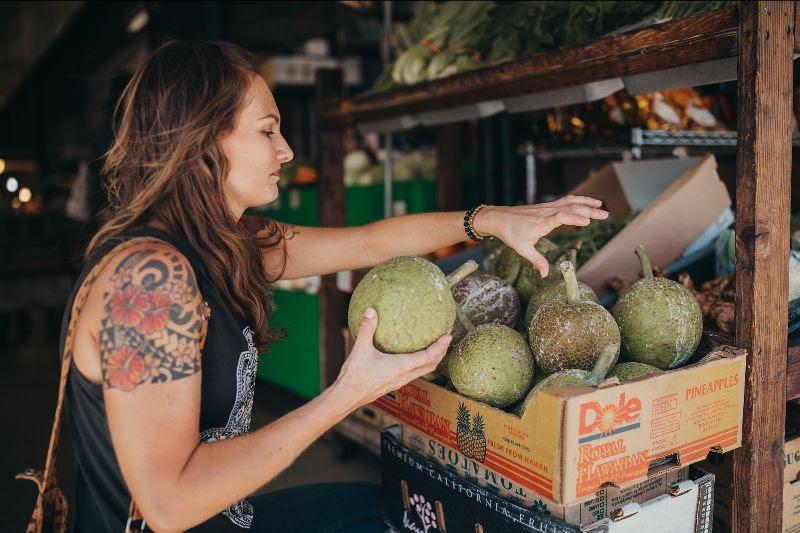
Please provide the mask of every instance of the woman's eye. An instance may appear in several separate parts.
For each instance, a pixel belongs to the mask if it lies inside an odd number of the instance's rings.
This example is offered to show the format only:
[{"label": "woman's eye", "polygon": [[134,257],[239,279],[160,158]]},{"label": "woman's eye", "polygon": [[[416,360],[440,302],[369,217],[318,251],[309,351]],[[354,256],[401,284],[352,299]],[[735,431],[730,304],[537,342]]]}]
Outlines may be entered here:
[{"label": "woman's eye", "polygon": [[262,132],[267,138],[271,138],[275,133],[270,131],[266,131]]}]

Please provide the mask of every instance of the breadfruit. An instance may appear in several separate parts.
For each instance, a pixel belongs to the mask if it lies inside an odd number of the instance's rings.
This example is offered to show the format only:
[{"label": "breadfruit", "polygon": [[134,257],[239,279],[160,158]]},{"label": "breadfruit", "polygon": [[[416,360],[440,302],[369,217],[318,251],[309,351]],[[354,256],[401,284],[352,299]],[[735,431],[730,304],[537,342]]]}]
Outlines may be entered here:
[{"label": "breadfruit", "polygon": [[463,395],[496,407],[506,407],[512,405],[522,399],[531,386],[534,373],[534,361],[528,346],[520,334],[508,326],[497,324],[482,324],[468,332],[451,355],[448,364],[448,372],[450,380],[458,392]]},{"label": "breadfruit", "polygon": [[653,366],[636,362],[623,362],[613,366],[609,372],[607,377],[617,377],[622,382],[624,382],[653,374],[661,374],[663,371]]},{"label": "breadfruit", "polygon": [[450,288],[478,268],[474,261],[467,262],[446,278],[441,270],[431,262],[419,257],[398,257],[383,262],[369,271],[353,292],[348,311],[348,323],[352,336],[356,338],[361,320],[367,308],[372,307],[378,312],[378,324],[373,341],[376,348],[387,353],[409,353],[424,349],[451,330],[456,316],[456,304]]},{"label": "breadfruit", "polygon": [[617,357],[619,350],[619,345],[612,344],[604,348],[601,354],[591,372],[579,369],[566,369],[543,378],[536,382],[527,395],[524,400],[515,407],[513,412],[521,417],[536,394],[542,390],[553,387],[562,386],[578,385],[585,386],[596,386],[605,378],[609,368]]},{"label": "breadfruit", "polygon": [[538,367],[547,374],[569,369],[591,370],[605,347],[609,345],[620,345],[620,333],[616,323],[610,313],[596,302],[581,300],[573,265],[568,261],[563,261],[559,267],[564,277],[566,292],[566,297],[549,301],[540,307],[531,320],[528,329],[528,335],[531,349]]},{"label": "breadfruit", "polygon": [[[547,277],[542,278],[540,273],[530,261],[519,254],[511,247],[505,247],[498,257],[495,263],[495,274],[512,284],[517,291],[523,303],[527,303],[531,296],[536,292],[549,280],[558,279],[558,273],[551,268]],[[546,257],[551,253],[558,250],[557,246],[546,238],[542,238],[535,244],[535,249]]]},{"label": "breadfruit", "polygon": [[[518,319],[520,311],[520,302],[519,297],[513,286],[501,278],[479,269],[465,278],[454,286],[452,290],[453,296],[458,306],[474,325],[493,323],[514,327]],[[452,330],[453,344],[459,341],[466,335],[467,331],[457,319]]]},{"label": "breadfruit", "polygon": [[639,246],[636,251],[642,266],[643,278],[631,284],[621,296],[611,312],[620,328],[622,343],[622,359],[648,364],[663,370],[680,366],[692,356],[700,341],[703,329],[703,321],[700,306],[690,291],[680,283],[664,278],[655,278],[649,261],[643,247]]}]

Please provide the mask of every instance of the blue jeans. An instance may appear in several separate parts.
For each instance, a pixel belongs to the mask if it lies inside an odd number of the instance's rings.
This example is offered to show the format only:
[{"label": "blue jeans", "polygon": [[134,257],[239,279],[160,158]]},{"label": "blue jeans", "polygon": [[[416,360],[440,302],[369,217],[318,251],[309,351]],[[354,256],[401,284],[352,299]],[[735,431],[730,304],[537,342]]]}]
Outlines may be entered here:
[{"label": "blue jeans", "polygon": [[[306,533],[384,533],[387,529],[383,522],[383,510],[380,497],[380,486],[366,483],[327,483],[302,486],[277,491],[246,499],[254,506],[254,519],[250,531],[257,532]],[[234,531],[242,533],[248,531],[236,527],[225,516],[219,515],[192,530],[198,532]]]}]

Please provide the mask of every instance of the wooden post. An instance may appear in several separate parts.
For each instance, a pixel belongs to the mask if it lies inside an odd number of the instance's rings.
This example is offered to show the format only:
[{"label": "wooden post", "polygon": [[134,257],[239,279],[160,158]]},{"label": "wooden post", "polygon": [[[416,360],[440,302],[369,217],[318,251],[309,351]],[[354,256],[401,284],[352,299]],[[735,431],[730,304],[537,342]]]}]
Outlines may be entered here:
[{"label": "wooden post", "polygon": [[436,131],[436,168],[438,207],[438,211],[456,211],[462,209],[461,139],[462,123],[456,123],[439,127]]},{"label": "wooden post", "polygon": [[792,66],[794,2],[757,1],[740,3],[738,39],[738,79],[736,215],[736,341],[738,346],[748,350],[742,448],[734,451],[732,519],[733,529],[740,532],[781,531],[782,517],[783,459],[786,391],[789,212],[791,158]]},{"label": "wooden post", "polygon": [[[343,169],[344,149],[343,140],[343,130],[338,127],[322,127],[318,125],[318,172],[317,183],[318,205],[318,221],[320,226],[329,227],[340,227],[345,225],[345,193]],[[342,329],[346,324],[346,311],[345,296],[337,287],[335,274],[323,276],[319,294],[321,385],[325,388],[335,381],[345,357]],[[319,117],[322,109],[336,105],[342,98],[342,74],[340,69],[321,69],[316,72],[316,95],[315,102]]]}]

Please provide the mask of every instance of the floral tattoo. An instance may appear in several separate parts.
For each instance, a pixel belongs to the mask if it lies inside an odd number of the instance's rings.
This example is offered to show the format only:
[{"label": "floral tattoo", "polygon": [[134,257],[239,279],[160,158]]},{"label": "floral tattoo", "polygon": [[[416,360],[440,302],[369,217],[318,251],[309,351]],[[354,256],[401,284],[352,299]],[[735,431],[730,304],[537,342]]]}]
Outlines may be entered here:
[{"label": "floral tattoo", "polygon": [[105,387],[130,392],[141,384],[167,382],[191,376],[200,371],[200,359],[199,346],[205,312],[193,273],[184,260],[173,252],[157,252],[152,249],[142,249],[128,253],[120,263],[111,278],[113,289],[104,295],[105,310],[100,329],[100,349]]}]

